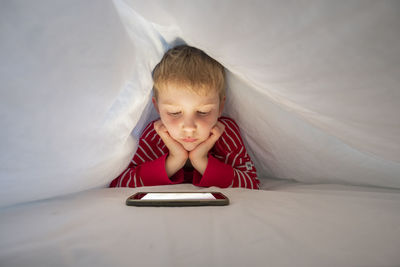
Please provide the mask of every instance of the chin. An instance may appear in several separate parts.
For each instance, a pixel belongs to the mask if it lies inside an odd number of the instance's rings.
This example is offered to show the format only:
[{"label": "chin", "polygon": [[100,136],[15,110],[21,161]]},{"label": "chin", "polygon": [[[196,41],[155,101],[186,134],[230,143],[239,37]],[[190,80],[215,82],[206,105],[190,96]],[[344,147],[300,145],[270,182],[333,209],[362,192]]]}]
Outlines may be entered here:
[{"label": "chin", "polygon": [[197,146],[199,144],[183,144],[183,146],[185,149],[186,150],[190,152],[190,151],[194,150]]},{"label": "chin", "polygon": [[189,152],[195,149],[197,147],[193,145],[188,145],[190,146],[184,146],[185,150],[187,150]]}]

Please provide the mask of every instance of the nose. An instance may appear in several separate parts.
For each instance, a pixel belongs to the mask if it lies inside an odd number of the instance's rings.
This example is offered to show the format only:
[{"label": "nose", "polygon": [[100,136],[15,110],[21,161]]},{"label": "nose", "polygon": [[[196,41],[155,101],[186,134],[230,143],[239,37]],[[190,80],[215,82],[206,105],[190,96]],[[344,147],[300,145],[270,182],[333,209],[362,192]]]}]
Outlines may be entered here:
[{"label": "nose", "polygon": [[182,126],[183,131],[188,134],[192,134],[196,129],[196,124],[194,119],[190,117],[186,117],[188,118],[184,118]]}]

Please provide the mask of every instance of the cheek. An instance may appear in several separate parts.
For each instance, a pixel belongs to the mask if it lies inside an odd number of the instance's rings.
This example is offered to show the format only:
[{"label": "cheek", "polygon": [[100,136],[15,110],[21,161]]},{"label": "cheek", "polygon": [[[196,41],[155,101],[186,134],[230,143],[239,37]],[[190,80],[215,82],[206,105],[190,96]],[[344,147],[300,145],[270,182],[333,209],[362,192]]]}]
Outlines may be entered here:
[{"label": "cheek", "polygon": [[167,129],[169,133],[172,137],[177,137],[179,133],[179,121],[175,119],[166,117],[161,117],[161,120]]},{"label": "cheek", "polygon": [[[210,116],[206,117],[202,117],[198,118],[196,123],[198,127],[197,134],[201,135],[201,138],[206,139],[209,135],[211,131],[211,130],[216,124],[218,120],[218,117],[214,116]],[[166,127],[169,133],[172,137],[176,139],[180,137],[181,133],[180,128],[180,123],[181,123],[179,119],[168,117],[170,116],[161,116],[161,119],[163,123]]]},{"label": "cheek", "polygon": [[210,128],[211,128],[217,124],[218,120],[218,111],[217,113],[216,111],[211,114],[213,115],[208,116],[206,120],[207,122],[210,126]]},{"label": "cheek", "polygon": [[216,125],[217,121],[217,118],[209,117],[210,118],[205,118],[199,121],[198,126],[199,124],[199,129],[206,135],[210,133],[212,128]]}]

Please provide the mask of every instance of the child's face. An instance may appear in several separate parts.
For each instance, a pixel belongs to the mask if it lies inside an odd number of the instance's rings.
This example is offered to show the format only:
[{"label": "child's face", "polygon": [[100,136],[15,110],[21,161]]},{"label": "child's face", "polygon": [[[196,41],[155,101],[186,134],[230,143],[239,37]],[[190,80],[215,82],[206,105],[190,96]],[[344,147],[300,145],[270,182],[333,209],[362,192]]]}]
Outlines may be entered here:
[{"label": "child's face", "polygon": [[181,89],[180,86],[169,86],[164,90],[160,91],[158,95],[158,101],[153,97],[153,103],[160,116],[162,122],[167,129],[171,137],[180,143],[187,151],[191,151],[210,136],[211,129],[216,125],[218,118],[222,113],[225,98],[220,102],[218,93],[214,91],[209,92],[207,96],[201,96],[196,93],[189,90]]}]

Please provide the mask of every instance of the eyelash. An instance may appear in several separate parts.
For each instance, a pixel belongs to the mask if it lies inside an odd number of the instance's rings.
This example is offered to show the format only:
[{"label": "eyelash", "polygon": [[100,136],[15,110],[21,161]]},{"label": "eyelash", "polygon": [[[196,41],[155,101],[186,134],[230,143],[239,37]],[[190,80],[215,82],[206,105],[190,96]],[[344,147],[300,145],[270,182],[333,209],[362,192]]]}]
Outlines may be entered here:
[{"label": "eyelash", "polygon": [[[209,114],[211,112],[205,112],[197,111],[197,113],[201,116],[205,116]],[[173,113],[168,113],[168,115],[172,116],[176,116],[175,117],[180,115],[182,113],[180,112],[175,112]]]}]

